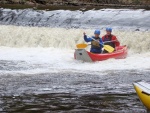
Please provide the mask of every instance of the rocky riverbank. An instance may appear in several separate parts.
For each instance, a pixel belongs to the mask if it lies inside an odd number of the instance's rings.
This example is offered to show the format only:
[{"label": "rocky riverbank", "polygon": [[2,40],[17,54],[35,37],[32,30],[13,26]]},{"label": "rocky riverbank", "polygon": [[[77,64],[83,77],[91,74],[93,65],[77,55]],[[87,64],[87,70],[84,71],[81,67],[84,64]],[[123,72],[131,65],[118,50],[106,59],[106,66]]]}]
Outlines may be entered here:
[{"label": "rocky riverbank", "polygon": [[137,5],[147,5],[149,4],[150,6],[150,0],[1,0],[0,3],[9,4],[7,3],[11,4],[9,3],[14,4],[12,3],[17,4],[15,3],[22,4],[32,4],[36,3],[43,4],[47,5],[46,4],[61,5],[66,5],[64,4],[69,5],[74,5],[72,4],[80,5],[87,4],[87,6],[90,2],[90,4],[94,3],[98,4],[96,3],[103,4],[123,4],[130,5],[128,4],[132,5],[130,4],[134,5],[132,4]]},{"label": "rocky riverbank", "polygon": [[35,4],[31,3],[33,4],[0,4],[0,8],[15,9],[25,9],[30,8],[36,10],[44,10],[48,11],[57,10],[73,10],[71,11],[78,10],[84,11],[91,10],[97,10],[105,8],[110,8],[117,9],[119,8],[124,9],[122,8],[129,9],[143,9],[150,10],[150,5],[147,6],[143,5],[124,5],[108,4],[104,4],[93,6],[94,5],[89,6],[91,5],[86,6],[84,5],[79,6],[67,5],[45,5],[34,3]]},{"label": "rocky riverbank", "polygon": [[95,9],[106,8],[125,8],[144,9],[150,9],[150,0],[114,0],[116,1],[112,0],[1,0],[0,3],[0,7],[4,8],[19,9],[31,8],[38,9],[56,10],[57,9],[69,9],[76,10],[82,8],[83,6],[85,10],[93,9],[93,6]]}]

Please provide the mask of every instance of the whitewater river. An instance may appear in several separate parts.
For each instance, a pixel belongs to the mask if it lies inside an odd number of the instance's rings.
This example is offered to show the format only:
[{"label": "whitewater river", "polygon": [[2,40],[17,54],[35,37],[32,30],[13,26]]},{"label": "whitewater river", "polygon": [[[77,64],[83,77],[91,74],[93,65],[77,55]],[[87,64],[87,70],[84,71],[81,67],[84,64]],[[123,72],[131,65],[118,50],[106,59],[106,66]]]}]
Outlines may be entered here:
[{"label": "whitewater river", "polygon": [[[65,11],[61,10],[53,11],[35,11],[30,9],[24,10],[20,10],[0,9],[0,86],[0,113],[146,113],[146,109],[139,100],[132,85],[133,82],[144,80],[150,83],[150,15],[150,11],[121,9],[116,10],[112,9],[93,10],[84,12],[78,11]],[[89,36],[93,35],[94,29],[99,28],[102,30],[101,36],[105,34],[105,26],[113,26],[114,30],[113,32],[118,38],[122,45],[127,45],[129,49],[127,58],[118,60],[114,59],[110,59],[105,61],[89,63],[75,60],[74,57],[74,51],[76,48],[76,44],[84,42],[83,37],[83,32],[86,32]],[[88,46],[87,50],[89,50]]]}]

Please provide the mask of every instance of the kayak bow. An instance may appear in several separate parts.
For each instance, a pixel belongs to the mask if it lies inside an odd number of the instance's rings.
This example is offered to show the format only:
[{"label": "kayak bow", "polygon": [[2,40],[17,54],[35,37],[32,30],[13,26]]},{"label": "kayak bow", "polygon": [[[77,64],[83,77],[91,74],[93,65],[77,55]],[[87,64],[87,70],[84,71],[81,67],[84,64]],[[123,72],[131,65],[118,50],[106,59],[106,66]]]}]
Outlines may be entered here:
[{"label": "kayak bow", "polygon": [[138,82],[133,84],[137,94],[139,98],[145,107],[149,110],[150,110],[150,84],[149,84],[145,82]]}]

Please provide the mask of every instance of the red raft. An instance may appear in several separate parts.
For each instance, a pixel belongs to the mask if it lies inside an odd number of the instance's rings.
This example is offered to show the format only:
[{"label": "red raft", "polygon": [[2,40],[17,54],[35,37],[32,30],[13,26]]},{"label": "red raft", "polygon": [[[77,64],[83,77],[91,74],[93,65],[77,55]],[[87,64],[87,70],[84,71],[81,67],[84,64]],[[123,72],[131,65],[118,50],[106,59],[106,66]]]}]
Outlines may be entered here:
[{"label": "red raft", "polygon": [[128,46],[119,46],[114,49],[117,50],[112,53],[99,54],[95,54],[87,51],[84,49],[76,49],[74,54],[74,58],[77,60],[81,60],[86,62],[101,61],[106,60],[112,58],[119,59],[123,59],[127,57],[127,52],[128,54],[127,47]]}]

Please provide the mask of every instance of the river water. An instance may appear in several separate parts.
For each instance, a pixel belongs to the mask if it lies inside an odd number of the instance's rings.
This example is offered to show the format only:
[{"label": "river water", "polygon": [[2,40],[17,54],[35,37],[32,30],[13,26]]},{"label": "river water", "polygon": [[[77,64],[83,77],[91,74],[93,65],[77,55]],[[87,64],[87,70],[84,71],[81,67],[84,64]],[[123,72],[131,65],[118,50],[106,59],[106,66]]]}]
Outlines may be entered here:
[{"label": "river water", "polygon": [[[150,11],[140,10],[116,9],[107,9],[103,10],[82,12],[80,11],[66,11],[62,10],[52,11],[48,11],[20,10],[1,9],[0,24],[1,22],[0,29],[0,112],[5,113],[81,113],[146,113],[146,110],[138,98],[133,87],[132,83],[138,81],[144,80],[150,83],[150,46],[149,48],[150,40],[149,19],[150,15]],[[128,58],[119,60],[111,59],[105,61],[89,63],[75,60],[73,55],[76,44],[84,42],[81,34],[85,31],[89,36],[93,35],[94,28],[100,27],[102,32],[101,35],[105,34],[104,26],[108,26],[108,21],[111,20],[110,25],[114,28],[113,32],[118,38],[122,45],[127,45],[129,49]],[[88,21],[93,19],[96,22],[101,19],[98,27],[94,22]],[[96,12],[100,16],[93,16]],[[128,17],[128,22],[124,19]],[[54,16],[50,16],[53,12]],[[70,21],[68,18],[71,16]],[[102,15],[105,18],[101,18]],[[83,20],[86,16],[88,17]]]},{"label": "river water", "polygon": [[0,79],[1,85],[1,90],[0,88],[1,95],[0,100],[1,98],[1,111],[5,112],[18,113],[27,113],[31,112],[48,113],[55,113],[59,112],[64,113],[78,113],[76,112],[83,113],[120,113],[146,113],[146,111],[138,99],[133,88],[132,83],[138,80],[148,80],[150,72],[149,70],[137,72],[136,70],[125,70],[123,71],[108,71],[107,74],[99,73],[101,74],[95,74],[75,73],[67,71],[63,71],[60,73],[47,73],[27,74],[23,74],[19,73],[15,74],[2,74]]}]

